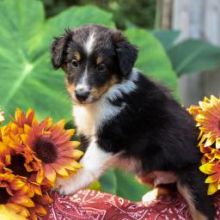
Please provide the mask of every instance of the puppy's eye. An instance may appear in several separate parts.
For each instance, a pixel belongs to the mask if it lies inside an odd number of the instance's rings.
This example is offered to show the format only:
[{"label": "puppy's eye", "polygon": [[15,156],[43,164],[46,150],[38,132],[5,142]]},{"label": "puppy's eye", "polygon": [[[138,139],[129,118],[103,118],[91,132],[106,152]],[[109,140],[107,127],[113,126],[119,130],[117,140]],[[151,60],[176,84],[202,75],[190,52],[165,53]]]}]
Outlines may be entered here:
[{"label": "puppy's eye", "polygon": [[78,61],[75,59],[73,59],[71,63],[73,67],[78,67],[79,65],[79,61]]},{"label": "puppy's eye", "polygon": [[103,63],[101,65],[100,63],[97,67],[97,71],[100,72],[105,72],[107,70],[107,66]]}]

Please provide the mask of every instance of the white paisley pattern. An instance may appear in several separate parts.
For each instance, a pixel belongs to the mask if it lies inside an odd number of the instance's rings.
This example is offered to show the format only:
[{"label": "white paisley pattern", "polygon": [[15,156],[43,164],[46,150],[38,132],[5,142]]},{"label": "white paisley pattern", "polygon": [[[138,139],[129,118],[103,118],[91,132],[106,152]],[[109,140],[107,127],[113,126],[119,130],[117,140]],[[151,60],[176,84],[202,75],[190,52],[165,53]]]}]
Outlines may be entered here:
[{"label": "white paisley pattern", "polygon": [[[54,197],[54,202],[49,208],[49,212],[48,216],[40,220],[191,220],[187,206],[183,199],[178,195],[167,197],[162,197],[145,207],[142,203],[135,203],[125,199],[116,196],[101,192],[89,190],[81,190],[72,196],[61,196],[56,193],[52,194],[53,199]],[[216,220],[220,220],[220,195],[217,195],[215,200],[216,208],[217,206]]]}]

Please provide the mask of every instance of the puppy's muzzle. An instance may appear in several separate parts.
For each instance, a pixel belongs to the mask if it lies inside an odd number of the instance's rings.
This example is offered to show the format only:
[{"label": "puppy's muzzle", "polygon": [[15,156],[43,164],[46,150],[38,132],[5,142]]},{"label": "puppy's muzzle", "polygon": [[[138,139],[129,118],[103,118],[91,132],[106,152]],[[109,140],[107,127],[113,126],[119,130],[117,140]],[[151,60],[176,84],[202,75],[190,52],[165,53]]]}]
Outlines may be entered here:
[{"label": "puppy's muzzle", "polygon": [[75,93],[75,97],[76,95],[77,100],[81,102],[86,101],[86,100],[89,96],[90,94],[90,90],[85,88],[76,88]]}]

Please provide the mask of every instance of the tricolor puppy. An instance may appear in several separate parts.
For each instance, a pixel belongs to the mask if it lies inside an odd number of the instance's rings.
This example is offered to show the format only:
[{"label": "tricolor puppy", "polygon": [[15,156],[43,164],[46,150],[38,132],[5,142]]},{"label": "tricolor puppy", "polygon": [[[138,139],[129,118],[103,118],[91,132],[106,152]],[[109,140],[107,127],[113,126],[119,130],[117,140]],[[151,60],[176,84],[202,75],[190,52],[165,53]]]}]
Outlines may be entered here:
[{"label": "tricolor puppy", "polygon": [[185,199],[188,204],[193,220],[213,220],[215,211],[210,197],[207,196],[207,187],[204,183],[204,175],[198,170],[201,156],[197,147],[197,132],[195,124],[191,117],[172,97],[166,89],[142,75],[138,70],[133,68],[137,55],[137,48],[128,42],[121,32],[96,25],[89,25],[68,31],[54,40],[52,47],[52,62],[55,68],[62,68],[65,73],[65,79],[68,92],[74,103],[73,114],[78,133],[88,145],[84,157],[80,160],[83,167],[78,173],[68,180],[60,180],[56,183],[61,193],[70,194],[81,188],[85,187],[100,176],[106,169],[112,166],[122,167],[140,176],[151,176],[155,187],[166,187],[166,184],[175,182],[177,190]]}]

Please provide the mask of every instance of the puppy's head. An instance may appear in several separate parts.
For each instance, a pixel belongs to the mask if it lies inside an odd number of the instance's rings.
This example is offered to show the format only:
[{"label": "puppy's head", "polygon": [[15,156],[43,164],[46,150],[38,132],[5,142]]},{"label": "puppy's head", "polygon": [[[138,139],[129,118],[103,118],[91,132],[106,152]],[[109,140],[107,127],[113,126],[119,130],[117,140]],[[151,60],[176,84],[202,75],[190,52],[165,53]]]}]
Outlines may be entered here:
[{"label": "puppy's head", "polygon": [[129,75],[136,60],[137,54],[137,49],[127,41],[121,32],[113,30],[97,25],[88,25],[73,30],[69,30],[63,35],[55,39],[52,45],[52,63],[55,68],[62,68],[65,72],[65,79],[68,91],[74,102],[84,104],[94,102],[101,98],[104,93],[107,92],[110,87],[117,83],[118,83]]}]

